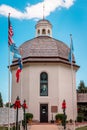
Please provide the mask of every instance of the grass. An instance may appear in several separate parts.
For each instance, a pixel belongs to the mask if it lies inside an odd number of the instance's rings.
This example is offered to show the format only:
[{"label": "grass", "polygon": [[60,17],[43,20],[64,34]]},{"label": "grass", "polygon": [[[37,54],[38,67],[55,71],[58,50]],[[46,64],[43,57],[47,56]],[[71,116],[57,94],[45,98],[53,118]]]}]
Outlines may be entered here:
[{"label": "grass", "polygon": [[77,130],[87,130],[87,126],[79,128],[75,129]]},{"label": "grass", "polygon": [[[8,130],[8,127],[0,126],[0,130]],[[16,127],[14,126],[9,129],[11,130],[16,130]],[[18,130],[20,130],[20,126],[19,124]]]},{"label": "grass", "polygon": [[[3,127],[5,126],[1,127],[0,126],[0,130],[8,130],[8,127]],[[16,128],[14,127],[12,128],[9,129],[11,130],[16,130]],[[20,130],[20,129],[19,128],[19,130]]]},{"label": "grass", "polygon": [[9,128],[4,127],[0,127],[0,130],[7,130]]}]

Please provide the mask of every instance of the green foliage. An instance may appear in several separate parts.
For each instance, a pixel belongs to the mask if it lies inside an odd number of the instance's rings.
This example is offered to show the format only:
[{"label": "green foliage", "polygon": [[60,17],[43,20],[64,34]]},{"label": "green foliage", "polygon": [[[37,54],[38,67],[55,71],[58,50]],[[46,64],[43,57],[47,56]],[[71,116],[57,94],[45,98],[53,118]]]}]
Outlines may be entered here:
[{"label": "green foliage", "polygon": [[66,124],[67,115],[62,114],[60,113],[61,114],[56,114],[55,117],[56,120],[61,120],[63,126],[67,125]]},{"label": "green foliage", "polygon": [[27,122],[24,120],[22,120],[22,126],[25,128]]},{"label": "green foliage", "polygon": [[61,113],[60,114],[56,114],[55,117],[56,120],[58,120],[58,119],[62,121],[64,118],[66,121],[67,117],[67,116]]},{"label": "green foliage", "polygon": [[80,93],[87,93],[87,87],[85,85],[84,81],[80,81],[80,84],[79,84],[77,92]]},{"label": "green foliage", "polygon": [[0,127],[0,130],[8,130],[8,128],[3,126],[4,127]]},{"label": "green foliage", "polygon": [[79,105],[78,106],[78,116],[82,116],[84,121],[87,121],[87,105],[83,104]]},{"label": "green foliage", "polygon": [[[15,130],[16,130],[16,126],[13,126],[12,129]],[[19,126],[19,128],[20,128],[20,127]]]},{"label": "green foliage", "polygon": [[0,93],[0,107],[3,107],[3,102],[1,92]]},{"label": "green foliage", "polygon": [[[78,104],[78,117],[80,115],[81,117],[81,114],[84,118],[82,119],[85,121],[87,121],[87,105],[82,103]],[[80,83],[78,87],[77,93],[81,93],[82,95],[82,92],[84,97],[86,92],[87,95],[87,87],[85,85],[84,81],[80,81]]]},{"label": "green foliage", "polygon": [[55,117],[56,120],[62,120],[63,118],[63,114],[56,114]]},{"label": "green foliage", "polygon": [[[8,127],[3,127],[5,126],[1,127],[0,126],[0,130],[8,130]],[[16,126],[12,126],[14,127],[10,127],[10,130],[16,130]],[[20,130],[20,125],[19,123],[18,130]]]},{"label": "green foliage", "polygon": [[76,130],[87,130],[87,126],[79,128],[76,128]]},{"label": "green foliage", "polygon": [[33,114],[31,113],[26,113],[26,121],[29,122],[27,121],[33,119]]},{"label": "green foliage", "polygon": [[80,115],[78,115],[77,118],[77,122],[82,122],[84,117]]},{"label": "green foliage", "polygon": [[11,103],[7,102],[5,105],[5,107],[9,107],[10,106],[11,108]]}]

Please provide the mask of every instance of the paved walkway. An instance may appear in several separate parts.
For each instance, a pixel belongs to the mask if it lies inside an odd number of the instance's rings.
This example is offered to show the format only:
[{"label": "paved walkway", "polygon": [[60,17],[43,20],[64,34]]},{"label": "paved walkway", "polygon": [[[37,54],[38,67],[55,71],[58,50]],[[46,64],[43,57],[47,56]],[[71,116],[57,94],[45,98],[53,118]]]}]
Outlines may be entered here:
[{"label": "paved walkway", "polygon": [[[43,124],[39,123],[37,124],[32,124],[27,126],[28,130],[64,130],[64,127],[62,125],[52,124],[46,124],[48,123],[45,124],[41,123]],[[87,122],[83,122],[85,123],[76,123],[76,126],[72,125],[74,124],[67,124],[66,129],[67,130],[75,130],[75,126],[77,128],[80,127],[87,126]]]},{"label": "paved walkway", "polygon": [[30,130],[58,130],[58,126],[56,125],[32,125],[27,129]]}]

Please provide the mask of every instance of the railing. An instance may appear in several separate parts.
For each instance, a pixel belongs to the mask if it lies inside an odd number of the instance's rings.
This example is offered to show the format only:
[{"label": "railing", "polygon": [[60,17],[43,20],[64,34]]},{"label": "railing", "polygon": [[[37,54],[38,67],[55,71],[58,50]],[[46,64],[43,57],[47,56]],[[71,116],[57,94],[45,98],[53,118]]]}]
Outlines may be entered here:
[{"label": "railing", "polygon": [[77,102],[79,103],[80,102],[84,102],[82,103],[86,102],[87,104],[87,93],[77,93]]}]

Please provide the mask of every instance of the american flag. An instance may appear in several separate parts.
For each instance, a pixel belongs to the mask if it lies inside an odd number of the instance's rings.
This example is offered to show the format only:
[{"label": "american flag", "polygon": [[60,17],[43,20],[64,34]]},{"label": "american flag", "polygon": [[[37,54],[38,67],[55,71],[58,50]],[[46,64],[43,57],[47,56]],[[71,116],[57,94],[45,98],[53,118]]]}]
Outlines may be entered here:
[{"label": "american flag", "polygon": [[8,44],[11,45],[13,44],[13,38],[12,40],[13,32],[12,26],[10,20],[10,15],[9,13],[8,20]]}]

